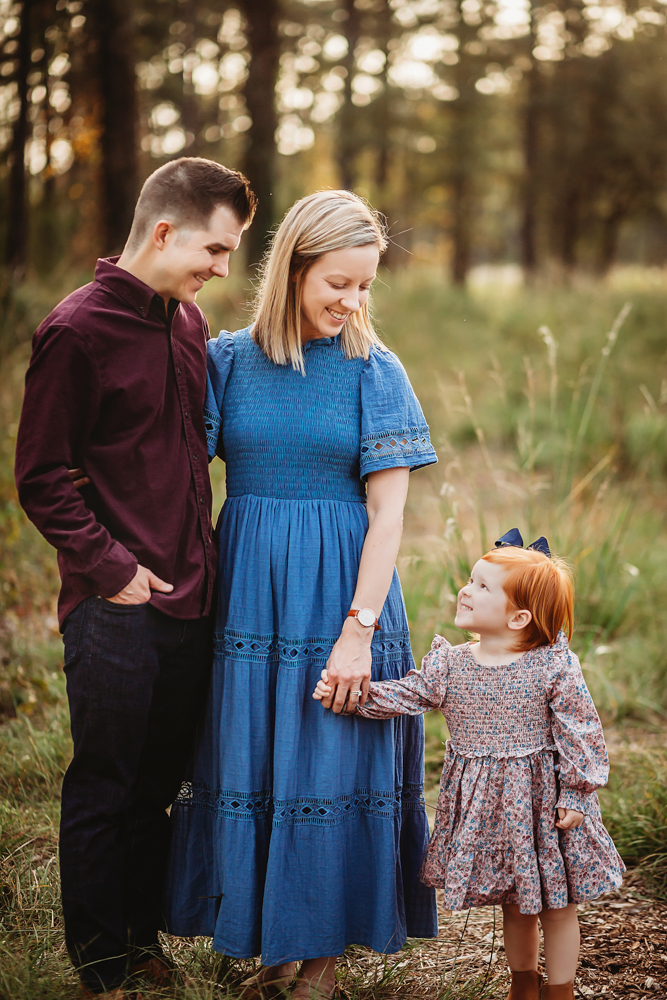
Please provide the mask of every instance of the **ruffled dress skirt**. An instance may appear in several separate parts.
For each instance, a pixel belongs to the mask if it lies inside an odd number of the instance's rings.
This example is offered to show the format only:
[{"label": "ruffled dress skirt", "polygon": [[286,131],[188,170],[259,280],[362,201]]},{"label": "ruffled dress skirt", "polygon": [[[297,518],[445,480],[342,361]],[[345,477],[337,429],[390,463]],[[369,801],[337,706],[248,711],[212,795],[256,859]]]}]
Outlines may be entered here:
[{"label": "ruffled dress skirt", "polygon": [[601,819],[597,795],[590,795],[587,805],[588,812],[581,827],[567,831],[557,829],[555,809],[559,797],[557,752],[547,749],[516,757],[461,756],[448,745],[443,772],[435,825],[421,877],[426,884],[444,889],[444,905],[451,910],[505,903],[518,904],[521,913],[529,914],[591,900],[621,884],[625,867]]},{"label": "ruffled dress skirt", "polygon": [[[363,502],[288,500],[246,495],[227,499],[220,518],[219,622],[226,624],[216,632],[212,687],[192,772],[172,810],[173,840],[169,875],[167,921],[171,934],[213,936],[213,949],[239,959],[260,955],[268,966],[297,959],[341,954],[351,942],[389,953],[399,951],[408,936],[427,937],[438,935],[434,893],[418,879],[429,836],[423,798],[423,725],[421,717],[373,721],[326,712],[312,696],[354,592],[368,518]],[[414,666],[399,578],[395,575],[373,644],[373,680],[402,677]]]}]

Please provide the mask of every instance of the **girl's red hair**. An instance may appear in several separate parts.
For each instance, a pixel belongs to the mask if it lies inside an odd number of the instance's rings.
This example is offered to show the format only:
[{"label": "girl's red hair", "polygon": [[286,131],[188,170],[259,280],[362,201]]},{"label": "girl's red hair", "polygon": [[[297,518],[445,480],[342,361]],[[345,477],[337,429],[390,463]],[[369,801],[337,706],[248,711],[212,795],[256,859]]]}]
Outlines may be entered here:
[{"label": "girl's red hair", "polygon": [[550,558],[536,550],[505,546],[490,551],[483,556],[484,560],[504,567],[506,571],[503,587],[510,607],[531,612],[532,620],[521,632],[515,648],[523,652],[541,645],[553,645],[561,628],[566,630],[571,640],[574,621],[573,603],[574,597],[574,587],[572,574],[565,562],[557,557]]}]

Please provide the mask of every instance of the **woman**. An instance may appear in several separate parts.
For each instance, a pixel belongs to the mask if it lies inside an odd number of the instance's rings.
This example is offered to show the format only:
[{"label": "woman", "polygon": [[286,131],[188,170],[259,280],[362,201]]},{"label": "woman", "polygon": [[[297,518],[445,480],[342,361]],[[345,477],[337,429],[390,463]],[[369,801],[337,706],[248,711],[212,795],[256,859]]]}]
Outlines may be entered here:
[{"label": "woman", "polygon": [[417,878],[429,836],[423,801],[423,734],[420,717],[370,723],[325,711],[310,697],[325,664],[336,688],[336,710],[365,702],[369,680],[402,677],[413,665],[404,604],[395,568],[410,471],[437,461],[420,407],[399,360],[381,344],[373,329],[368,310],[369,289],[387,241],[377,216],[359,198],[345,191],[327,191],[304,198],[289,211],[277,232],[265,267],[253,326],[209,343],[209,385],[206,414],[210,452],[226,460],[227,496],[218,524],[220,555],[215,654],[209,703],[192,774],[172,810],[174,833],[170,870],[169,927],[177,935],[212,935],[215,950],[241,959],[262,954],[263,968],[245,987],[244,999],[281,996],[294,978],[296,960],[302,963],[292,997],[332,996],[336,958],[350,942],[393,954],[409,936],[429,937],[437,934],[434,896]]}]

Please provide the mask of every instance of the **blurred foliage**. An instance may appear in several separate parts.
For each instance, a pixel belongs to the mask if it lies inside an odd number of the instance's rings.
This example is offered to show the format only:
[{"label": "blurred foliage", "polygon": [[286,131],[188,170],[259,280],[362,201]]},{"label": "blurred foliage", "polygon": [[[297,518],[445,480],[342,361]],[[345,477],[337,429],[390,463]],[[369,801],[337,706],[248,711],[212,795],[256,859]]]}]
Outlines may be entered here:
[{"label": "blurred foliage", "polygon": [[660,897],[667,898],[667,751],[659,747],[641,747],[636,745],[613,753],[610,785],[600,795],[606,823],[619,851],[628,864],[641,864],[642,870]]},{"label": "blurred foliage", "polygon": [[[12,286],[24,274],[65,276],[69,267],[90,271],[96,256],[114,251],[128,224],[138,182],[159,164],[177,155],[204,155],[247,170],[263,196],[263,227],[277,221],[294,199],[321,186],[351,186],[386,213],[393,238],[387,260],[394,269],[412,261],[435,263],[462,284],[473,266],[488,262],[520,262],[528,273],[560,280],[576,268],[602,274],[617,260],[662,265],[667,257],[667,79],[665,10],[658,0],[611,0],[602,6],[583,0],[335,0],[202,0],[44,0],[34,3],[0,0],[0,205],[0,236]],[[273,114],[249,113],[251,82],[259,80],[270,51],[276,68],[260,79],[268,102],[274,85]],[[17,144],[22,121],[28,188],[20,193]],[[113,107],[119,93],[129,95],[122,110]],[[252,252],[265,235],[248,235]],[[15,194],[26,209],[21,222]]]}]

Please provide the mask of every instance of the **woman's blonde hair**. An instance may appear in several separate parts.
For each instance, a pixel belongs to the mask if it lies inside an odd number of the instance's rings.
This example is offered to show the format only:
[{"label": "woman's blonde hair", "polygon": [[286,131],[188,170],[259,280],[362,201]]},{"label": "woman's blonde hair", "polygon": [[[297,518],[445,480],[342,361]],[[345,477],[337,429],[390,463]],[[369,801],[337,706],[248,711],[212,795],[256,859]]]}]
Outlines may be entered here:
[{"label": "woman's blonde hair", "polygon": [[[373,244],[383,253],[387,245],[385,226],[380,216],[359,197],[346,190],[332,190],[315,193],[299,200],[287,213],[276,232],[264,264],[254,311],[253,338],[268,357],[277,364],[291,363],[294,369],[305,373],[301,340],[301,299],[304,279],[315,262],[328,252]],[[371,345],[385,349],[372,326],[368,302],[358,312],[351,314],[341,330],[340,343],[347,358],[368,357]]]}]

